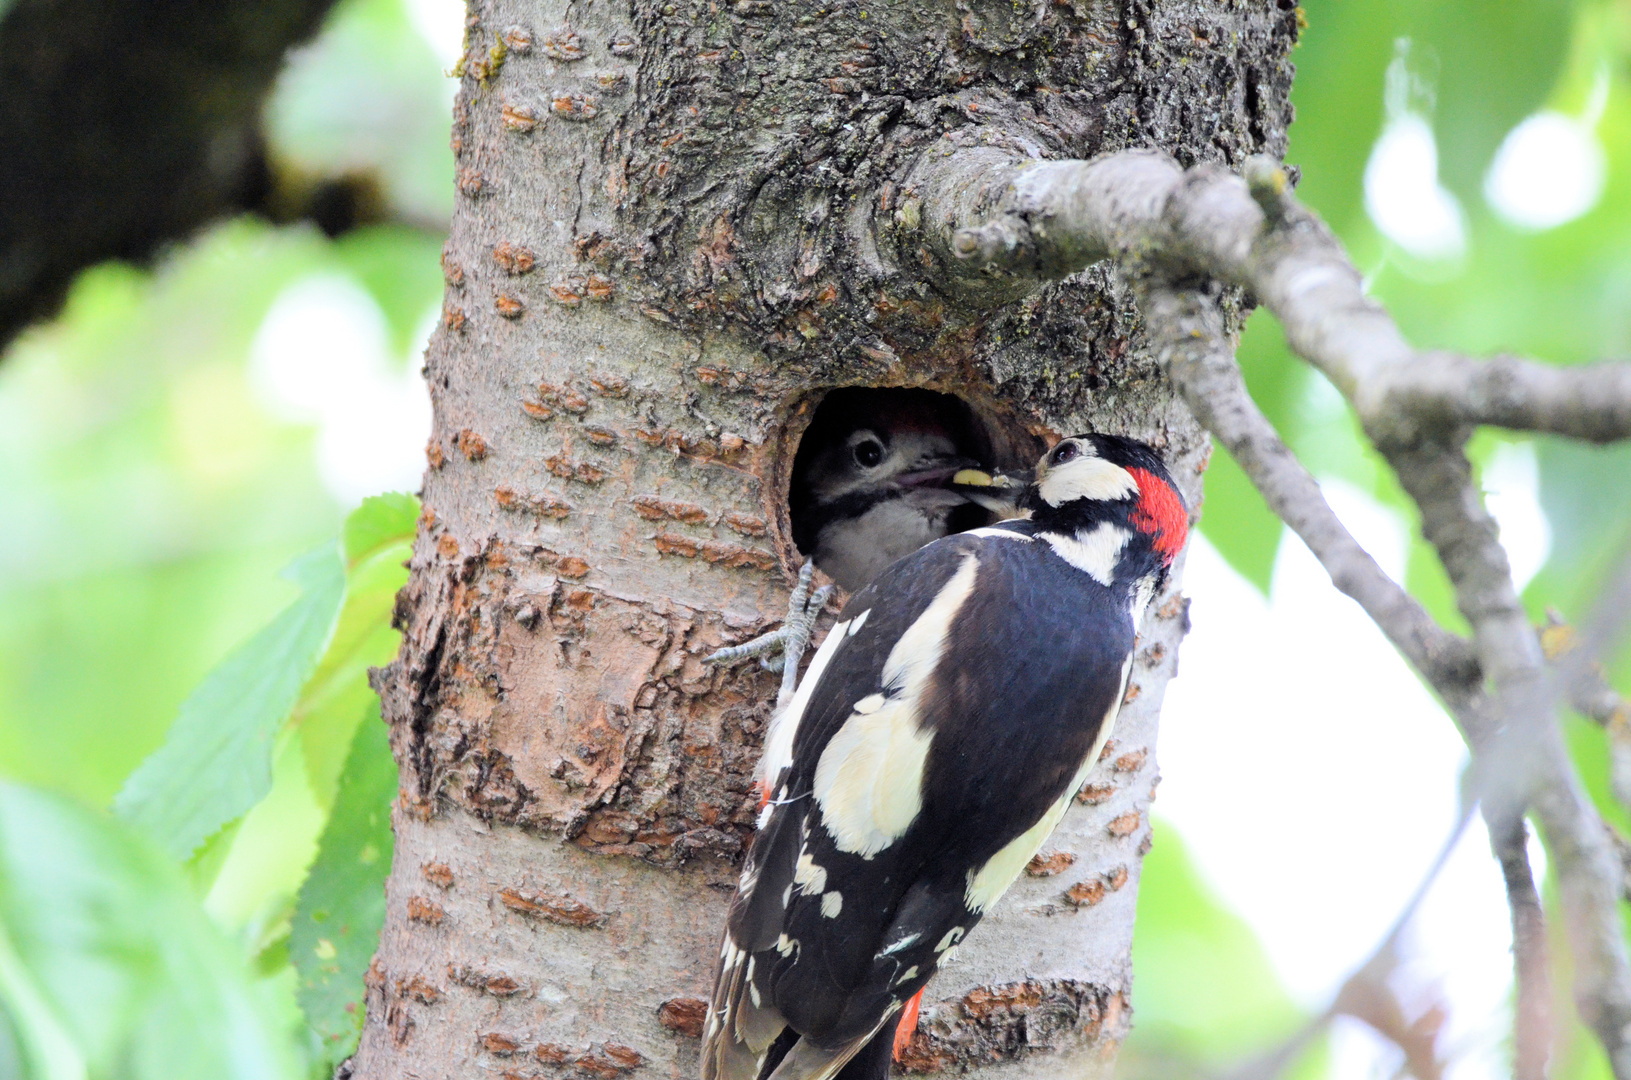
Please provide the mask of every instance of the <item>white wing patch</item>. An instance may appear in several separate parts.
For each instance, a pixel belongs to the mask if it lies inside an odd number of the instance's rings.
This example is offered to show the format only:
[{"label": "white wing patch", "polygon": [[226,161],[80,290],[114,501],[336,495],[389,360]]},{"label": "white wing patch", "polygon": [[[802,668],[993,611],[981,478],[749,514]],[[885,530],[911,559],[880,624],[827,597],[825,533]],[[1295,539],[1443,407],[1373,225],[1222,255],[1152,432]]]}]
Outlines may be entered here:
[{"label": "white wing patch", "polygon": [[1102,523],[1090,532],[1072,537],[1050,532],[1042,534],[1059,556],[1103,585],[1109,586],[1113,583],[1115,569],[1131,536],[1128,531],[1107,523]]},{"label": "white wing patch", "polygon": [[966,907],[975,912],[984,912],[1004,894],[1056,827],[1102,752],[1117,718],[1132,665],[1133,656],[1130,652],[1122,665],[1120,685],[1093,744],[1064,793],[1033,826],[1007,844],[978,869],[969,871],[965,900]]},{"label": "white wing patch", "polygon": [[833,627],[814,656],[792,700],[772,718],[761,758],[755,774],[768,792],[772,790],[783,772],[791,767],[794,742],[801,720],[821,676],[840,646],[848,637],[849,621],[842,621]]},{"label": "white wing patch", "polygon": [[880,676],[887,696],[874,707],[872,694],[861,702],[824,749],[815,771],[813,793],[822,813],[822,822],[839,850],[870,859],[904,833],[920,811],[923,770],[933,733],[920,729],[918,704],[922,691],[941,657],[955,616],[972,591],[979,564],[974,554],[967,554],[960,567],[926,609],[893,645]]},{"label": "white wing patch", "polygon": [[853,713],[827,745],[817,765],[813,790],[822,812],[822,822],[840,851],[870,857],[887,847],[907,829],[920,811],[922,774],[933,732],[919,730],[915,701],[895,701],[873,713]]},{"label": "white wing patch", "polygon": [[826,869],[814,863],[813,858],[805,851],[800,857],[796,865],[794,881],[804,895],[816,895],[825,891],[827,876]]}]

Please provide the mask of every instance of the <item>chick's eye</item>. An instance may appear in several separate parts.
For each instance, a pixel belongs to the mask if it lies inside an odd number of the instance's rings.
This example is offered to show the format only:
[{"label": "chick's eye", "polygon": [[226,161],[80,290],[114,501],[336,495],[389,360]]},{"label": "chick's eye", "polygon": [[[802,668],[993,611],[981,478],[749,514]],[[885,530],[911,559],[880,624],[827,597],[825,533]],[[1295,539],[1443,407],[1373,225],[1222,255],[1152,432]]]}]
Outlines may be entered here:
[{"label": "chick's eye", "polygon": [[1067,442],[1055,449],[1051,455],[1051,464],[1058,465],[1065,463],[1077,457],[1080,449],[1073,443]]},{"label": "chick's eye", "polygon": [[884,456],[883,448],[879,442],[869,439],[856,444],[852,452],[855,462],[865,468],[874,467],[880,463]]}]

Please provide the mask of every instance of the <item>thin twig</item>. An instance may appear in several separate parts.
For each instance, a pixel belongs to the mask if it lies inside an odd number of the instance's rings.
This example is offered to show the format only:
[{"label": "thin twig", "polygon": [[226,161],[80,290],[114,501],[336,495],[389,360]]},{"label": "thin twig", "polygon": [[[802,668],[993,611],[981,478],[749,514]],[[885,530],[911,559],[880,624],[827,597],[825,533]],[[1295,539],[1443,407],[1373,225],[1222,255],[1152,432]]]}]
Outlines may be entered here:
[{"label": "thin twig", "polygon": [[1270,508],[1305,542],[1331,576],[1334,586],[1359,603],[1394,645],[1435,689],[1474,743],[1484,736],[1479,726],[1480,669],[1468,643],[1438,625],[1413,597],[1391,579],[1348,531],[1326,501],[1316,481],[1285,444],[1247,392],[1216,302],[1199,290],[1177,287],[1151,275],[1136,279],[1152,349],[1198,420],[1222,443],[1264,497]]},{"label": "thin twig", "polygon": [[[1402,937],[1465,834],[1477,805],[1469,803],[1462,809],[1455,824],[1425,874],[1377,947],[1343,984],[1325,1010],[1275,1048],[1228,1073],[1224,1080],[1274,1080],[1298,1058],[1338,1015],[1352,1015],[1372,1025],[1380,1033],[1398,1043],[1418,1070],[1413,1073],[1424,1080],[1437,1076],[1437,1064],[1430,1045],[1423,1047],[1420,1039],[1407,1034],[1415,1026],[1405,1018],[1387,981],[1397,966]],[[1381,1013],[1397,1013],[1386,1018]]]},{"label": "thin twig", "polygon": [[1513,1080],[1546,1080],[1552,1034],[1550,964],[1543,909],[1535,885],[1527,851],[1528,834],[1522,818],[1504,823],[1489,821],[1492,849],[1502,869],[1511,916],[1516,994]]}]

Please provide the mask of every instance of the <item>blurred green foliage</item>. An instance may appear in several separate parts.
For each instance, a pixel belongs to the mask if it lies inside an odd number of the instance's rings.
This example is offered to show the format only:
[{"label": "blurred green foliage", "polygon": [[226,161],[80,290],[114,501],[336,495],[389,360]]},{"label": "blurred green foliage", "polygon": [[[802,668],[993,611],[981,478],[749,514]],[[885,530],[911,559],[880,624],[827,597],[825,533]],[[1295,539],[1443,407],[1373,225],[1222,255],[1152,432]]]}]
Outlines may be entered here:
[{"label": "blurred green foliage", "polygon": [[198,904],[175,861],[145,838],[64,796],[0,781],[0,999],[10,1017],[15,1059],[8,1068],[0,1042],[0,1074],[54,1080],[184,1080],[287,1080],[299,1075],[290,1031],[293,1012],[271,980],[257,977],[218,929],[198,912]]},{"label": "blurred green foliage", "polygon": [[[395,774],[364,672],[395,651],[388,619],[416,513],[406,496],[369,501],[345,523],[314,468],[314,428],[278,418],[256,395],[250,349],[269,307],[285,289],[319,273],[354,280],[381,309],[395,354],[407,354],[442,289],[437,256],[453,193],[447,130],[452,88],[402,0],[342,0],[322,37],[293,56],[266,119],[278,171],[294,178],[370,177],[390,224],[333,239],[248,219],[217,225],[147,272],[109,264],[82,275],[62,316],[18,341],[0,365],[0,783],[0,1076],[321,1075],[352,1047],[361,1021],[361,979],[381,920]],[[1289,159],[1303,171],[1299,193],[1336,229],[1412,341],[1471,352],[1518,351],[1568,365],[1631,352],[1631,0],[1379,0],[1308,0]],[[1215,1071],[1284,1037],[1303,1021],[1247,926],[1213,898],[1174,832],[1163,824],[1145,865],[1135,952],[1137,1025],[1123,1057],[1130,1076],[1183,1076]],[[1514,442],[1534,448],[1551,556],[1525,593],[1537,616],[1549,606],[1578,619],[1631,526],[1631,449],[1481,435],[1471,448],[1480,464]],[[1433,265],[1402,251],[1368,219],[1362,178],[1386,118],[1383,81],[1405,38],[1438,144],[1439,179],[1465,211],[1466,255]],[[1606,87],[1594,131],[1608,158],[1607,188],[1589,213],[1544,232],[1514,228],[1488,210],[1482,181],[1506,133],[1541,108],[1581,117]],[[1408,516],[1408,505],[1331,387],[1290,356],[1272,319],[1258,313],[1246,327],[1240,356],[1259,404],[1317,475],[1344,479]],[[1203,530],[1237,570],[1266,590],[1284,531],[1221,452],[1209,472]],[[1588,786],[1613,822],[1628,825],[1609,793],[1606,740],[1598,728],[1573,720],[1568,733]],[[1437,561],[1416,540],[1408,582],[1441,620],[1460,623]],[[1577,1033],[1554,1068],[1559,1080],[1607,1075],[1591,1040]],[[1297,1065],[1296,1076],[1324,1074],[1318,1049]],[[294,590],[275,573],[303,552]],[[118,819],[98,812],[121,790]]]}]

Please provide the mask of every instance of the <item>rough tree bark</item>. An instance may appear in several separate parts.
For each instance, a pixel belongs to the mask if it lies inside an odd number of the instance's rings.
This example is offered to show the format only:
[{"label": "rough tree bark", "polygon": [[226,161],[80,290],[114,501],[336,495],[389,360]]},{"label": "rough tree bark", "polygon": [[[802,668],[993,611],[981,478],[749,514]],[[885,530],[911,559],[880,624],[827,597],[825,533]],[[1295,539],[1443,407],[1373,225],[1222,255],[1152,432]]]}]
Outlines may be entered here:
[{"label": "rough tree bark", "polygon": [[[454,127],[461,196],[446,254],[446,315],[426,358],[437,413],[420,539],[399,607],[404,652],[378,679],[402,775],[386,930],[369,976],[368,1019],[353,1069],[362,1077],[694,1075],[703,997],[740,854],[752,833],[748,783],[776,685],[756,668],[708,669],[699,658],[775,622],[800,557],[789,540],[786,470],[812,405],[834,385],[914,385],[958,394],[976,411],[1002,464],[1028,464],[1049,436],[1090,429],[1135,433],[1163,450],[1194,506],[1209,446],[1150,356],[1129,288],[1102,267],[1051,286],[978,279],[953,264],[923,206],[945,204],[934,163],[957,149],[1006,158],[1079,158],[1139,145],[1237,167],[1252,153],[1283,154],[1297,13],[1289,0],[914,0],[794,4],[749,0],[475,0]],[[1041,859],[932,985],[910,1067],[1005,1077],[1084,1075],[1111,1058],[1129,1024],[1130,946],[1140,858],[1148,843],[1157,710],[1186,622],[1176,585],[1152,606],[1114,747]]]}]

